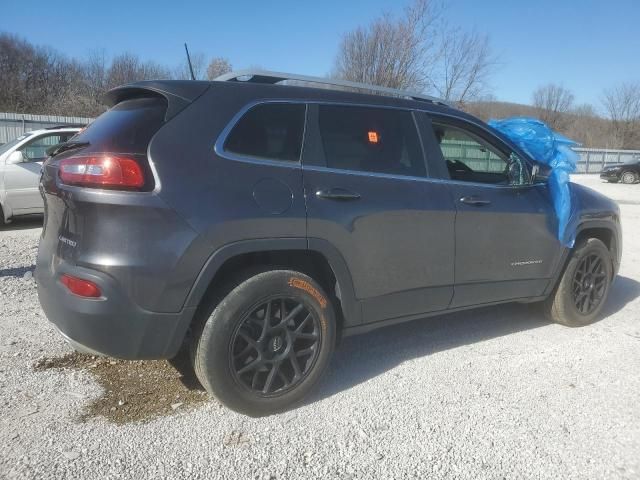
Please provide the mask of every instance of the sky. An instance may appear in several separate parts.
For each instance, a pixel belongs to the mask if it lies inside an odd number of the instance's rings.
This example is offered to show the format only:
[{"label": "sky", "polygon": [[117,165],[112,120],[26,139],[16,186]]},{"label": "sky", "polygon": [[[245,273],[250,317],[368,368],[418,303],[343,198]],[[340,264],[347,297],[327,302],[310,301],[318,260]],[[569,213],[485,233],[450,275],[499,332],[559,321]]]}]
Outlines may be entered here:
[{"label": "sky", "polygon": [[[183,42],[187,42],[191,51],[204,53],[207,57],[226,56],[236,68],[259,67],[272,70],[322,76],[330,72],[342,34],[386,12],[400,14],[407,1],[377,0],[358,1],[328,0],[310,2],[302,0],[218,1],[111,0],[99,2],[69,0],[55,3],[31,0],[4,0],[0,20],[0,30],[17,34],[35,44],[50,46],[69,56],[82,58],[97,50],[104,50],[109,56],[127,51],[138,54],[141,58],[169,65],[178,65],[184,58]],[[493,50],[501,59],[491,79],[492,92],[499,100],[530,104],[533,89],[551,82],[562,84],[574,92],[576,103],[593,103],[597,108],[603,90],[625,81],[640,81],[640,0],[446,0],[445,16],[450,25],[489,34]]]}]

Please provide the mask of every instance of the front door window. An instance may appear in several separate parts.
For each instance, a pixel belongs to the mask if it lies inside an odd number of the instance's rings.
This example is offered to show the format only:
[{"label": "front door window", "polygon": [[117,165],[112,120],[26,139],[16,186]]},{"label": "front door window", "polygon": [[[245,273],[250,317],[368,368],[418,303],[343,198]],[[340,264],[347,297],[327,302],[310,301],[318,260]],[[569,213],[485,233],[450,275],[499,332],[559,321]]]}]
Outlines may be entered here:
[{"label": "front door window", "polygon": [[452,180],[467,182],[509,185],[521,185],[525,183],[526,179],[524,164],[518,155],[513,152],[506,154],[476,134],[461,128],[434,121],[433,126],[435,136],[444,157],[449,175]]}]

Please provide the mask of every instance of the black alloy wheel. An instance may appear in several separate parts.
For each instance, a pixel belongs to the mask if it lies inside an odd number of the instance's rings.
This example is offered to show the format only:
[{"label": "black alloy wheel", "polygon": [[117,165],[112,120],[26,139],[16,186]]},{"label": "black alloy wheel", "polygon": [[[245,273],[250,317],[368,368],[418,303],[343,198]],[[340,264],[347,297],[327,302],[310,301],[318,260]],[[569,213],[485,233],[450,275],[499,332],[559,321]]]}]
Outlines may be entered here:
[{"label": "black alloy wheel", "polygon": [[548,318],[558,323],[572,327],[585,326],[597,320],[605,304],[615,273],[612,252],[599,238],[585,238],[577,240],[568,262],[554,290],[543,303],[544,310]]},{"label": "black alloy wheel", "polygon": [[191,335],[191,355],[196,376],[207,391],[233,410],[252,416],[263,416],[283,411],[297,404],[308,395],[318,382],[329,363],[336,341],[337,325],[333,300],[315,279],[299,271],[284,269],[272,269],[257,273],[250,271],[240,272],[208,300],[208,306],[200,311]]},{"label": "black alloy wheel", "polygon": [[589,315],[599,306],[603,299],[606,291],[607,283],[607,273],[605,269],[605,260],[599,254],[594,252],[582,258],[575,271],[572,285],[573,301],[578,312],[583,315]]},{"label": "black alloy wheel", "polygon": [[322,337],[320,323],[314,312],[299,299],[284,297],[273,297],[251,309],[238,326],[232,338],[230,348],[230,367],[236,382],[256,395],[269,397],[281,395],[294,388],[304,380],[313,367],[321,347]]}]

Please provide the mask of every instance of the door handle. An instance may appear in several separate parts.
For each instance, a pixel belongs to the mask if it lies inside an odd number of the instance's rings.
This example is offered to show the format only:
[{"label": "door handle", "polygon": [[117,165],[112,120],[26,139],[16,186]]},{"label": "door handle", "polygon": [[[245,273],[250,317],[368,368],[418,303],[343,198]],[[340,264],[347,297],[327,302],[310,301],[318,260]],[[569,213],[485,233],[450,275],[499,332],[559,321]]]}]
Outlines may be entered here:
[{"label": "door handle", "polygon": [[489,200],[482,199],[476,196],[466,196],[461,198],[460,197],[460,202],[470,205],[477,206],[482,206],[491,204],[491,201]]},{"label": "door handle", "polygon": [[343,201],[353,200],[357,200],[361,198],[360,194],[341,188],[333,188],[326,190],[320,190],[316,191],[316,197],[323,199],[327,199]]}]

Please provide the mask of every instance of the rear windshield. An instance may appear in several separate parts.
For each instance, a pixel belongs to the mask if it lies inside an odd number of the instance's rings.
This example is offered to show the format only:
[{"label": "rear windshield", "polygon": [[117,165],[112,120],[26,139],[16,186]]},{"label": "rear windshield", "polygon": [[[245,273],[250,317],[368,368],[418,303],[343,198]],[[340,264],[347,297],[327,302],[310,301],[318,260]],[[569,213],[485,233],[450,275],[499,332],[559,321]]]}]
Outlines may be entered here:
[{"label": "rear windshield", "polygon": [[139,98],[121,102],[100,116],[76,137],[74,141],[91,143],[88,150],[98,152],[145,154],[150,140],[163,124],[166,110],[166,100],[154,97],[152,98]]}]

